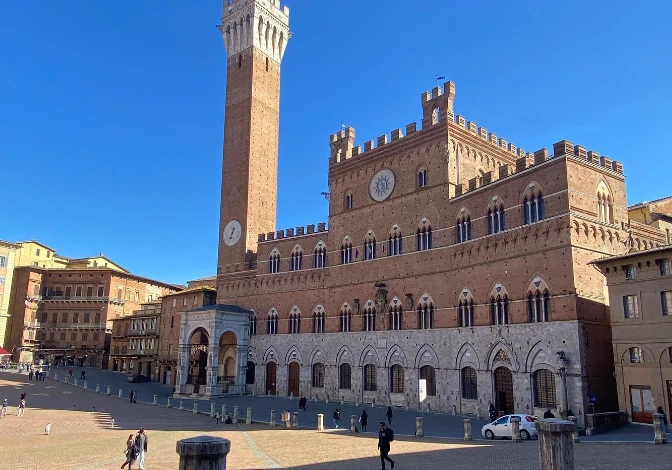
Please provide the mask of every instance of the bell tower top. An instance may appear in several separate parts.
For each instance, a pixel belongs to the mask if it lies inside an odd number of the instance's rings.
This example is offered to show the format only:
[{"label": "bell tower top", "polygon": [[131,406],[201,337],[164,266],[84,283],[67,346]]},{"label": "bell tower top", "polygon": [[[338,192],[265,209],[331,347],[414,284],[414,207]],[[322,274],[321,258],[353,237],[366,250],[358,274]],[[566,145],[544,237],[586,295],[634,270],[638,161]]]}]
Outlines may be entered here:
[{"label": "bell tower top", "polygon": [[224,0],[222,25],[219,26],[229,58],[237,55],[250,47],[254,47],[263,52],[270,58],[279,64],[282,60],[290,34],[289,29],[289,6],[280,6],[280,0]]}]

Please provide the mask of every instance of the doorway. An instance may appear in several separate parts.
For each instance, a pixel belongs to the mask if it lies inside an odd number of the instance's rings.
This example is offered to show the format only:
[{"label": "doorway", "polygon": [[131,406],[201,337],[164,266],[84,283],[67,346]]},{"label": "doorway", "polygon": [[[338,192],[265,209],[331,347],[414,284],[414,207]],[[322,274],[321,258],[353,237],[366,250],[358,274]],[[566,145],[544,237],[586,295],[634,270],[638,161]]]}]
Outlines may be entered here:
[{"label": "doorway", "polygon": [[269,362],[266,366],[266,388],[267,394],[272,395],[276,395],[276,384],[277,366],[275,362]]},{"label": "doorway", "polygon": [[512,414],[514,410],[513,380],[511,370],[505,367],[499,367],[494,371],[495,393],[495,406],[497,410],[502,412],[505,414]]},{"label": "doorway", "polygon": [[653,399],[650,387],[640,386],[631,386],[630,389],[631,402],[632,420],[634,422],[653,424],[653,416],[654,408]]},{"label": "doorway", "polygon": [[169,366],[164,369],[164,382],[162,382],[166,385],[171,385],[171,379],[172,371]]},{"label": "doorway", "polygon": [[300,365],[296,362],[291,362],[289,365],[289,375],[288,394],[293,394],[294,397],[300,397]]}]

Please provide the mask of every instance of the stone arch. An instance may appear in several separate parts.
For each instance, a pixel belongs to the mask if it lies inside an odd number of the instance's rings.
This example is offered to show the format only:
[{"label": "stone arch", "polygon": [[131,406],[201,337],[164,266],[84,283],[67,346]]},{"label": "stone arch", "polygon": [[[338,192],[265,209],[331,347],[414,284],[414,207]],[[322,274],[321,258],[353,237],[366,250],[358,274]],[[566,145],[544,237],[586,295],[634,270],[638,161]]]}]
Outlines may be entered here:
[{"label": "stone arch", "polygon": [[670,343],[667,347],[663,348],[659,360],[659,364],[661,365],[666,364],[670,364],[670,354],[669,349],[672,348],[672,343]]},{"label": "stone arch", "polygon": [[278,363],[278,360],[279,356],[275,347],[271,346],[269,347],[268,347],[264,353],[263,359],[263,363],[266,364],[269,362],[273,362]]},{"label": "stone arch", "polygon": [[530,349],[527,355],[525,365],[525,372],[532,373],[539,369],[548,369],[555,373],[557,371],[557,367],[554,363],[556,362],[556,357],[551,351],[544,347],[542,341],[537,341]]},{"label": "stone arch", "polygon": [[536,180],[531,180],[526,183],[521,192],[519,198],[519,203],[522,204],[524,203],[525,199],[540,194],[545,194],[543,186],[539,184]]},{"label": "stone arch", "polygon": [[292,345],[289,349],[286,355],[285,362],[285,364],[289,364],[291,362],[298,362],[301,366],[303,363],[301,353],[299,349],[296,345]]},{"label": "stone arch", "polygon": [[192,340],[196,333],[204,334],[207,339],[204,343],[201,337],[199,344],[208,344],[210,340],[211,335],[207,328],[202,325],[195,325],[189,333],[187,337],[188,344],[192,344]]},{"label": "stone arch", "polygon": [[512,348],[502,341],[498,341],[491,345],[486,356],[487,357],[486,370],[492,371],[493,370],[500,366],[505,366],[515,372],[519,370],[519,364]]},{"label": "stone arch", "polygon": [[415,368],[418,369],[425,365],[429,365],[436,369],[440,368],[438,357],[435,350],[428,344],[424,344],[419,350],[416,355],[415,362]]},{"label": "stone arch", "polygon": [[624,348],[620,356],[620,364],[630,364],[629,353],[631,348],[637,348],[641,349],[644,354],[644,364],[656,364],[656,357],[653,353],[648,347],[641,344],[633,343],[627,343],[629,344],[620,345]]},{"label": "stone arch", "polygon": [[455,220],[459,220],[463,218],[471,217],[471,215],[469,209],[465,206],[461,206],[458,210],[455,215]]},{"label": "stone arch", "polygon": [[338,352],[336,356],[336,362],[337,366],[346,363],[354,367],[354,356],[352,352],[348,346],[343,345]]},{"label": "stone arch", "polygon": [[549,286],[543,277],[538,273],[536,273],[528,278],[527,288],[523,292],[521,298],[526,299],[528,294],[529,293],[538,291],[542,293],[546,291],[552,292]]},{"label": "stone arch", "polygon": [[314,348],[310,355],[310,361],[309,363],[311,366],[317,362],[323,363],[326,367],[326,363],[327,357],[322,349],[319,346]]},{"label": "stone arch", "polygon": [[473,301],[474,299],[473,295],[470,290],[466,287],[464,287],[460,292],[458,295],[457,299],[457,303],[462,302],[466,302]]},{"label": "stone arch", "polygon": [[455,369],[460,370],[466,366],[470,366],[477,370],[481,370],[481,365],[480,360],[478,354],[474,348],[470,343],[464,343],[460,348],[456,356]]},{"label": "stone arch", "polygon": [[510,300],[510,296],[507,289],[506,288],[503,283],[499,282],[494,282],[496,283],[493,283],[491,288],[489,298],[496,298],[500,295],[503,299],[506,295]]},{"label": "stone arch", "polygon": [[368,364],[373,364],[377,367],[381,366],[380,365],[380,359],[376,350],[373,346],[367,345],[362,352],[360,357],[359,366],[362,367]]},{"label": "stone arch", "polygon": [[393,365],[398,364],[405,368],[407,367],[406,356],[402,348],[395,344],[388,351],[386,358],[386,362],[385,366],[389,368]]},{"label": "stone arch", "polygon": [[247,356],[247,360],[256,364],[257,364],[257,357],[256,350],[253,346],[249,346],[248,349]]}]

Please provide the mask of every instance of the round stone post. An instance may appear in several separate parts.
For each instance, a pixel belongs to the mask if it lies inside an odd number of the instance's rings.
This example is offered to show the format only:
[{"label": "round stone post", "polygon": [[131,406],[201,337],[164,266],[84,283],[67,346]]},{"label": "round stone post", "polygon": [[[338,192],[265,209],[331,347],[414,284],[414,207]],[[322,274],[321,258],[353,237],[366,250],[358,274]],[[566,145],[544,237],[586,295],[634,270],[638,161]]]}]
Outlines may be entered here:
[{"label": "round stone post", "polygon": [[73,383],[76,388],[77,384],[77,379],[75,378],[73,382]]},{"label": "round stone post", "polygon": [[356,397],[356,399],[355,406],[358,407],[359,407],[359,397]]},{"label": "round stone post", "polygon": [[222,404],[222,410],[221,414],[222,418],[222,422],[224,422],[226,418],[227,411],[227,407],[226,404]]},{"label": "round stone post", "polygon": [[275,414],[275,410],[270,410],[270,415],[269,426],[273,426],[272,427],[276,425]]},{"label": "round stone post", "polygon": [[663,420],[663,415],[658,413],[653,413],[654,435],[654,444],[659,445],[667,443],[667,440],[664,427]]},{"label": "round stone post", "polygon": [[252,418],[252,411],[251,407],[249,407],[247,408],[246,419],[246,424],[251,424]]},{"label": "round stone post", "polygon": [[106,391],[106,395],[109,396],[111,395],[111,386],[108,385]]},{"label": "round stone post", "polygon": [[579,443],[580,441],[579,437],[578,428],[576,425],[577,421],[577,419],[575,416],[571,416],[567,419],[573,423],[575,427],[573,435],[573,442],[575,443]]},{"label": "round stone post", "polygon": [[193,408],[192,410],[193,414],[197,414],[198,412],[198,403],[195,399],[193,403]]},{"label": "round stone post", "polygon": [[293,427],[297,429],[299,428],[298,413],[299,412],[295,412],[297,411],[293,412]]},{"label": "round stone post", "polygon": [[82,388],[87,389],[88,389],[88,385],[86,379],[83,383]]},{"label": "round stone post", "polygon": [[317,414],[317,430],[319,431],[323,431],[324,429],[324,414]]},{"label": "round stone post", "polygon": [[121,398],[123,397],[123,389],[120,388],[118,392],[118,397]]},{"label": "round stone post", "polygon": [[575,427],[571,421],[553,418],[539,421],[535,423],[539,436],[539,448],[540,470],[574,470],[574,460],[573,435]]},{"label": "round stone post", "polygon": [[416,417],[416,429],[415,436],[418,437],[422,437],[424,436],[423,427],[423,417]]},{"label": "round stone post", "polygon": [[95,392],[96,390],[96,393],[100,393],[100,386],[98,383],[96,386]]},{"label": "round stone post", "polygon": [[355,432],[356,424],[357,420],[357,416],[355,415],[351,415],[350,418],[350,430],[351,432]]},{"label": "round stone post", "polygon": [[172,402],[171,404],[172,399],[173,398],[169,397],[167,399],[167,408],[171,408],[172,406]]},{"label": "round stone post", "polygon": [[239,408],[238,406],[234,406],[233,416],[232,420],[233,424],[237,424],[238,423],[239,415]]},{"label": "round stone post", "polygon": [[179,409],[182,410],[184,409],[184,404],[183,399],[180,399],[179,405]]},{"label": "round stone post", "polygon": [[475,416],[477,420],[480,420],[482,418],[481,415],[480,407],[477,406]]},{"label": "round stone post", "polygon": [[293,400],[293,392],[290,392],[290,401]]},{"label": "round stone post", "polygon": [[58,380],[58,373],[55,372],[54,375],[54,380]]},{"label": "round stone post", "polygon": [[208,436],[198,436],[191,438],[181,440],[177,442],[176,447],[177,452],[180,456],[179,466],[179,470],[226,470],[226,459],[227,455],[230,451],[230,440]]},{"label": "round stone post", "polygon": [[153,405],[158,405],[158,395],[154,395],[153,398]]},{"label": "round stone post", "polygon": [[452,416],[456,416],[456,406],[454,405],[453,404],[451,412]]},{"label": "round stone post", "polygon": [[464,426],[464,441],[471,441],[472,439],[471,424],[471,419],[465,419],[463,420]]},{"label": "round stone post", "polygon": [[515,416],[511,418],[511,427],[512,431],[511,440],[514,443],[519,443],[520,441],[520,418]]},{"label": "round stone post", "polygon": [[210,404],[210,417],[213,418],[215,417],[215,410],[216,404],[212,402]]}]

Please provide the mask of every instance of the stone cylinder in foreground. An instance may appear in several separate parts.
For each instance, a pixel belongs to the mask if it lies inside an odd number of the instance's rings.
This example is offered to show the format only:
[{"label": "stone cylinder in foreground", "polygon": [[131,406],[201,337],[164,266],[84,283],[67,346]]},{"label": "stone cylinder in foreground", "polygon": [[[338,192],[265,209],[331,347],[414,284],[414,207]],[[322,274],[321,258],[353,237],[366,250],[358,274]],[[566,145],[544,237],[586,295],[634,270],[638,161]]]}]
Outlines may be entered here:
[{"label": "stone cylinder in foreground", "polygon": [[575,425],[575,427],[573,435],[573,442],[575,443],[579,443],[580,441],[577,424],[577,418],[574,416],[569,416],[568,419],[570,421]]},{"label": "stone cylinder in foreground", "polygon": [[665,427],[663,421],[663,415],[658,413],[653,414],[654,434],[654,444],[658,445],[667,443],[667,440],[665,431]]},{"label": "stone cylinder in foreground", "polygon": [[245,423],[247,424],[251,424],[252,420],[252,411],[251,407],[248,407],[247,410]]},{"label": "stone cylinder in foreground", "polygon": [[270,419],[269,424],[270,426],[274,426],[276,425],[275,414],[275,410],[270,410]]},{"label": "stone cylinder in foreground", "polygon": [[323,431],[324,429],[324,414],[317,414],[317,430],[319,431]]},{"label": "stone cylinder in foreground", "polygon": [[350,418],[350,430],[351,432],[355,432],[356,429],[357,417],[356,415],[351,415]]},{"label": "stone cylinder in foreground", "polygon": [[570,421],[559,419],[545,419],[535,423],[539,436],[539,448],[540,470],[574,470],[574,453],[573,434],[576,426]]},{"label": "stone cylinder in foreground", "polygon": [[511,418],[511,431],[512,429],[511,439],[513,443],[519,443],[520,441],[520,418],[516,416],[515,416]]},{"label": "stone cylinder in foreground", "polygon": [[178,441],[176,445],[176,451],[180,455],[179,470],[226,470],[226,458],[230,450],[230,440],[208,436],[199,436]]},{"label": "stone cylinder in foreground", "polygon": [[423,417],[416,417],[416,428],[415,437],[422,437],[424,436],[423,425]]},{"label": "stone cylinder in foreground", "polygon": [[239,416],[239,408],[238,406],[234,406],[234,409],[232,423],[234,424],[238,424]]},{"label": "stone cylinder in foreground", "polygon": [[464,428],[464,441],[471,441],[472,439],[471,423],[471,419],[465,419],[463,420]]}]

